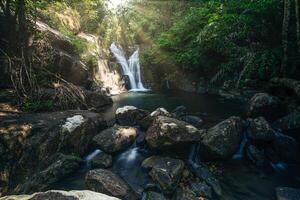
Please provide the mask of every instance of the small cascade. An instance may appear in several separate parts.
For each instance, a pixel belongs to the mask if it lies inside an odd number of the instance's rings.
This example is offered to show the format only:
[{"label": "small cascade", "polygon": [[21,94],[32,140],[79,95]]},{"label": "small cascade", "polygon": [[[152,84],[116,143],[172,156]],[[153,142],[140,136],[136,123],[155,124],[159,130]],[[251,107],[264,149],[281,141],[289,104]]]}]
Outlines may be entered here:
[{"label": "small cascade", "polygon": [[196,168],[200,166],[200,160],[199,155],[200,145],[198,142],[197,144],[193,144],[190,151],[188,161],[192,166],[194,168]]},{"label": "small cascade", "polygon": [[124,164],[126,164],[126,166],[129,165],[135,161],[138,155],[138,152],[139,148],[137,147],[133,147],[135,148],[130,149],[127,151],[121,154],[118,159],[119,161],[123,161]]},{"label": "small cascade", "polygon": [[137,49],[132,55],[129,59],[128,62],[125,53],[122,48],[115,43],[112,43],[110,47],[111,52],[113,53],[117,60],[120,65],[121,65],[123,74],[129,77],[131,91],[149,91],[143,85],[141,78],[141,74],[139,60],[139,50]]},{"label": "small cascade", "polygon": [[98,155],[100,152],[101,154],[101,150],[97,149],[96,150],[92,152],[92,153],[85,157],[85,160],[84,158],[86,165],[85,166],[87,170],[88,168],[88,171],[91,167],[91,163],[92,159]]},{"label": "small cascade", "polygon": [[247,135],[246,132],[244,132],[242,138],[238,151],[233,155],[232,159],[235,160],[239,160],[243,159],[244,155],[245,147],[248,141]]},{"label": "small cascade", "polygon": [[149,179],[149,177],[148,172],[144,170],[141,166],[142,162],[148,157],[149,157],[149,152],[141,147],[137,147],[135,143],[133,146],[126,151],[116,156],[113,167],[113,171],[115,172],[125,180],[131,187],[135,192],[142,195],[143,190],[144,186],[148,183]]}]

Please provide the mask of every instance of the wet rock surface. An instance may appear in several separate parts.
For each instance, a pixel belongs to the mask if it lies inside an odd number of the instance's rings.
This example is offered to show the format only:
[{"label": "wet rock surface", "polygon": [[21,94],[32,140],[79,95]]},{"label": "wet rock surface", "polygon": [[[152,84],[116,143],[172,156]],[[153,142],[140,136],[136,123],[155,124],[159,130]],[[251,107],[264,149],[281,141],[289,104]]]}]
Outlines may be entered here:
[{"label": "wet rock surface", "polygon": [[167,157],[166,157],[153,156],[143,161],[142,166],[145,168],[151,169],[149,173],[153,180],[158,183],[164,193],[172,193],[181,179],[183,170],[184,168],[184,162],[180,160]]},{"label": "wet rock surface", "polygon": [[206,159],[227,159],[232,157],[234,153],[236,153],[240,145],[244,124],[243,120],[239,117],[231,117],[224,121],[209,129],[203,136],[201,142],[200,140],[202,150],[201,155]]},{"label": "wet rock surface", "polygon": [[158,116],[154,121],[151,127],[147,130],[146,135],[146,140],[148,145],[153,149],[160,149],[166,147],[175,147],[178,145],[182,145],[187,144],[193,142],[199,141],[204,132],[203,130],[199,130],[195,127],[185,122],[172,118],[162,116]]},{"label": "wet rock surface", "polygon": [[112,172],[108,170],[100,169],[95,169],[97,170],[92,170],[88,172],[85,179],[87,188],[93,191],[102,193],[116,197],[123,198],[124,198],[128,195],[129,195],[130,190],[126,183],[118,176]]},{"label": "wet rock surface", "polygon": [[123,106],[125,107],[118,108],[116,112],[116,120],[119,125],[126,126],[132,126],[136,125],[144,118],[149,114],[147,111],[139,109],[133,106]]},{"label": "wet rock surface", "polygon": [[119,151],[124,150],[130,146],[133,143],[137,136],[137,129],[132,127],[128,127],[116,125],[114,127],[106,129],[98,134],[93,138],[93,142],[95,147],[109,153],[114,153]]}]

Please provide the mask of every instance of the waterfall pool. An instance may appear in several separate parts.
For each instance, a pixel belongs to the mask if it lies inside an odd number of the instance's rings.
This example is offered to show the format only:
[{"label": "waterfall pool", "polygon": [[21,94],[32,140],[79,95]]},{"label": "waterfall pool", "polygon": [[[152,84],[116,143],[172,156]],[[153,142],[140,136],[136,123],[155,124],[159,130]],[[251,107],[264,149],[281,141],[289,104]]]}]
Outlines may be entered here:
[{"label": "waterfall pool", "polygon": [[[273,164],[266,168],[258,168],[243,159],[241,152],[237,152],[239,159],[233,159],[229,161],[219,163],[222,169],[222,176],[218,177],[221,183],[223,192],[223,196],[215,199],[223,200],[266,200],[275,199],[275,188],[280,186],[295,187],[300,187],[300,166],[289,166],[279,163]],[[105,111],[105,117],[112,119],[117,108],[127,105],[131,105],[143,109],[150,110],[154,110],[159,107],[163,107],[170,111],[181,105],[185,105],[189,113],[200,116],[206,122],[209,127],[233,115],[241,116],[245,118],[244,111],[244,104],[238,101],[227,100],[218,96],[212,95],[201,95],[179,92],[175,92],[155,93],[150,92],[146,93],[126,93],[113,97],[114,105]],[[114,156],[111,170],[120,176],[138,193],[142,195],[143,187],[149,182],[150,178],[147,171],[141,168],[141,162],[145,159],[153,154],[141,144],[137,142],[128,149]],[[51,189],[78,190],[85,190],[84,177],[88,169],[86,164],[78,172],[66,178],[53,186]],[[96,150],[87,155],[88,160],[99,151]],[[185,155],[187,159],[197,159],[191,154]],[[198,146],[190,146],[195,150]]]}]

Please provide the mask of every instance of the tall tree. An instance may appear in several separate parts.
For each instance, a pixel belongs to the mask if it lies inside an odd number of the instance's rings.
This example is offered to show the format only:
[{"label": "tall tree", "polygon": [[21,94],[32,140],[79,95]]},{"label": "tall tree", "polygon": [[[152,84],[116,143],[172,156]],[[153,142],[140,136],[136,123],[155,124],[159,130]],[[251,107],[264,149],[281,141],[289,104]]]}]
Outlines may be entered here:
[{"label": "tall tree", "polygon": [[290,9],[291,5],[290,4],[290,0],[284,0],[284,14],[282,28],[282,39],[283,53],[283,57],[281,65],[281,71],[280,69],[281,76],[286,76],[287,65],[288,55],[288,34],[290,18]]}]

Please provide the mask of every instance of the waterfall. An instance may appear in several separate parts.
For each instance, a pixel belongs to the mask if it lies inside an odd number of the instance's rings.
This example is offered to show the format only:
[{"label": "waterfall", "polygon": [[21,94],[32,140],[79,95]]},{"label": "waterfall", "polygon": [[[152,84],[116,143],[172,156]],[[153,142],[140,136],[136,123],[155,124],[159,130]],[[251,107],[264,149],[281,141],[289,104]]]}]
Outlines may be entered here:
[{"label": "waterfall", "polygon": [[117,60],[120,65],[121,65],[123,74],[129,77],[130,84],[131,90],[129,91],[147,91],[147,90],[143,85],[141,78],[141,74],[139,60],[139,50],[137,49],[127,61],[127,59],[125,53],[122,48],[115,43],[112,43],[110,47],[111,52],[113,53]]}]

